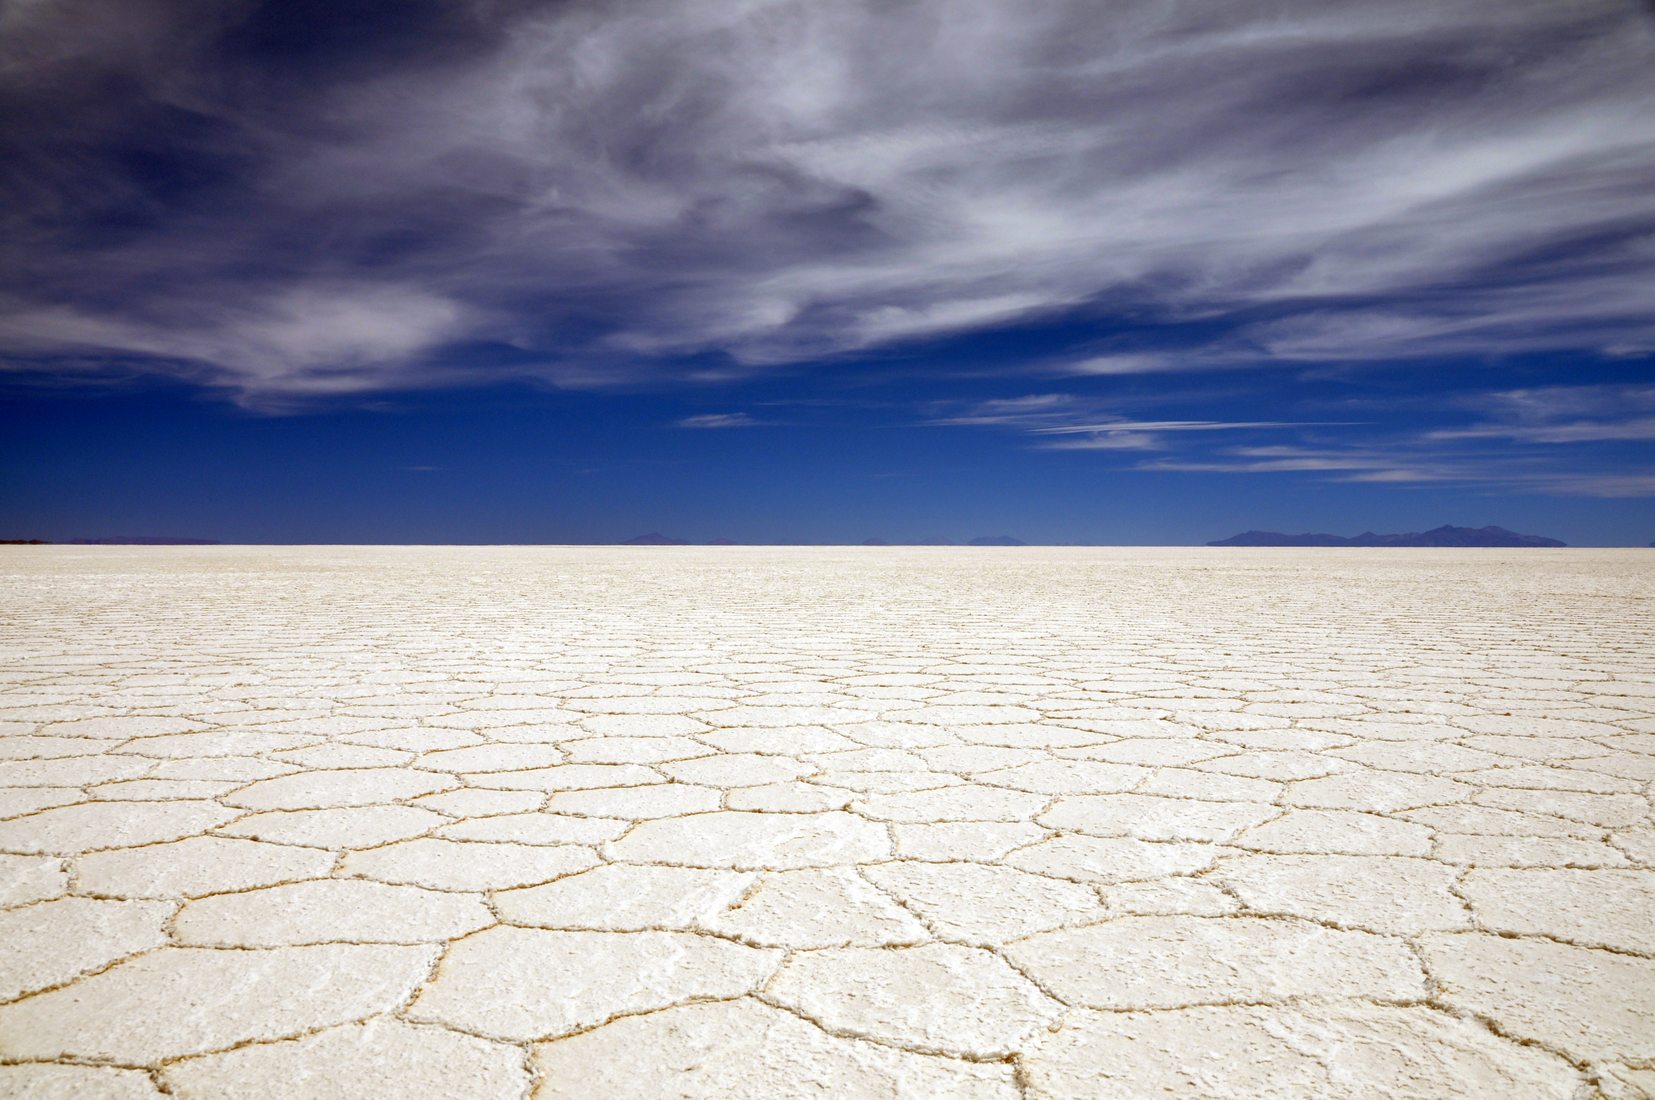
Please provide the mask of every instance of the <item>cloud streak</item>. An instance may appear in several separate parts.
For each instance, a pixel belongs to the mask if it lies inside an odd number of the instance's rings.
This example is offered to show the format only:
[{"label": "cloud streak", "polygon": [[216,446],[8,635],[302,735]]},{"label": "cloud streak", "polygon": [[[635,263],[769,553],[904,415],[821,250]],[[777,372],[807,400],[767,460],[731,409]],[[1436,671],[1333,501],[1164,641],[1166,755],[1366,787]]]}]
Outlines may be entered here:
[{"label": "cloud streak", "polygon": [[676,426],[681,428],[711,430],[761,426],[764,422],[755,419],[745,412],[730,413],[702,414],[689,416],[676,421]]},{"label": "cloud streak", "polygon": [[1400,424],[1373,407],[1373,420],[1235,420],[1131,418],[1110,414],[1099,400],[1061,392],[930,406],[928,425],[1007,431],[1021,435],[1032,450],[1142,453],[1115,467],[1145,472],[1238,475],[1292,475],[1348,484],[1400,486],[1438,484],[1557,495],[1620,498],[1655,496],[1655,469],[1649,468],[1647,447],[1641,455],[1616,454],[1613,447],[1655,440],[1655,386],[1637,385],[1551,386],[1460,394],[1437,416],[1455,421],[1453,426],[1430,428]]},{"label": "cloud streak", "polygon": [[990,327],[1064,317],[1131,318],[1149,334],[1070,357],[1073,374],[1126,375],[1257,362],[1367,362],[1560,350],[1640,356],[1655,348],[1645,289],[1655,278],[1655,51],[1643,13],[1611,0],[1405,0],[1175,5],[1148,2],[818,4],[787,0],[405,3],[367,29],[350,23],[352,6],[258,5],[246,0],[40,0],[0,8],[0,96],[5,97],[0,354],[8,368],[39,371],[100,358],[226,388],[250,403],[527,375],[572,385],[639,383],[717,366],[724,377]]}]

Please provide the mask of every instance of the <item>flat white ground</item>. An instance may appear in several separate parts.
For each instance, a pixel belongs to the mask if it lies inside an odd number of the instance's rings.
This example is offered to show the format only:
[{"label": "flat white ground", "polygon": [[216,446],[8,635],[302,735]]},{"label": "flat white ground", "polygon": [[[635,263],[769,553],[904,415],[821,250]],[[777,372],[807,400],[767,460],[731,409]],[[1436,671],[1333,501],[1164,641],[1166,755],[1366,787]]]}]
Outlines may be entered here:
[{"label": "flat white ground", "polygon": [[1646,1096],[1655,1090],[1655,551],[1570,551],[43,547],[0,552],[0,1096],[553,1097]]}]

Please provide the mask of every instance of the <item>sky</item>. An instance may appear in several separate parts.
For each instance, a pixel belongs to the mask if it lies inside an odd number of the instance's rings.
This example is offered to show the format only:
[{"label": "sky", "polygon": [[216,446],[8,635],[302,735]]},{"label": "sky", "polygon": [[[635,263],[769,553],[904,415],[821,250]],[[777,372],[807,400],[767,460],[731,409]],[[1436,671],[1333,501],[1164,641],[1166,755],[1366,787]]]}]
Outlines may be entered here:
[{"label": "sky", "polygon": [[0,538],[172,535],[238,542],[608,542],[655,530],[694,541],[848,542],[1011,535],[1032,542],[1185,545],[1252,529],[1352,533],[1493,524],[1591,546],[1655,541],[1655,7],[1642,0],[612,0],[0,0]]}]

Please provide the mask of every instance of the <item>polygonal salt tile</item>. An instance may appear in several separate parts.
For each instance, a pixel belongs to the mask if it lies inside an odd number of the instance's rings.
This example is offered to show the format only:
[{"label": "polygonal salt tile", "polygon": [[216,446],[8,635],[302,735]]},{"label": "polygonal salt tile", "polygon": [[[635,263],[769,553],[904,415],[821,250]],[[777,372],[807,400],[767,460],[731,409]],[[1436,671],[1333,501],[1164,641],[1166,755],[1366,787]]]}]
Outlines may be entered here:
[{"label": "polygonal salt tile", "polygon": [[704,732],[709,728],[706,724],[679,714],[589,714],[579,719],[578,726],[601,737],[667,737],[692,735]]},{"label": "polygonal salt tile", "polygon": [[634,820],[643,819],[670,818],[716,810],[722,805],[723,792],[716,788],[674,783],[661,783],[653,785],[589,790],[560,791],[552,795],[547,805],[548,812]]},{"label": "polygonal salt tile", "polygon": [[579,764],[562,764],[557,766],[513,771],[499,771],[484,773],[464,773],[469,781],[505,789],[548,791],[571,791],[659,784],[663,777],[658,771],[641,765]]},{"label": "polygonal salt tile", "polygon": [[1046,760],[983,773],[976,776],[976,781],[983,784],[1048,795],[1098,794],[1129,791],[1154,774],[1150,769],[1130,765],[1105,763],[1087,760]]},{"label": "polygonal salt tile", "polygon": [[407,839],[426,833],[450,820],[438,813],[410,806],[392,805],[370,805],[333,809],[272,811],[250,814],[220,827],[217,832],[221,834],[290,845],[300,845],[334,850],[373,847],[393,841]]},{"label": "polygonal salt tile", "polygon": [[1625,732],[1614,726],[1595,722],[1555,718],[1533,715],[1510,714],[1466,716],[1457,719],[1456,725],[1478,734],[1505,735],[1521,737],[1574,737],[1589,738],[1616,734]]},{"label": "polygonal salt tile", "polygon": [[706,709],[706,700],[694,698],[677,698],[657,696],[612,696],[599,698],[568,698],[565,703],[571,712],[581,712],[568,716],[573,719],[582,719],[586,714],[607,715],[681,715]]},{"label": "polygonal salt tile", "polygon": [[300,770],[297,766],[254,757],[226,756],[217,757],[165,759],[154,763],[148,775],[150,779],[201,780],[232,782],[241,785],[257,780],[293,773]]},{"label": "polygonal salt tile", "polygon": [[1302,998],[1416,999],[1424,995],[1424,974],[1403,940],[1366,932],[1333,930],[1303,921],[1241,917],[1125,917],[1088,927],[1037,934],[1006,948],[1006,955],[1068,1003],[1101,1009],[1147,1009],[1236,1002],[1277,1003]]},{"label": "polygonal salt tile", "polygon": [[482,744],[486,741],[482,735],[466,730],[415,727],[372,730],[355,733],[341,739],[345,743],[418,753]]},{"label": "polygonal salt tile", "polygon": [[259,728],[309,736],[313,740],[328,740],[383,728],[391,724],[384,718],[331,714],[324,717],[306,717],[264,724]]},{"label": "polygonal salt tile", "polygon": [[0,1058],[46,1060],[68,1057],[140,1064],[228,1047],[252,1040],[275,1039],[388,1011],[404,1001],[429,971],[436,949],[431,947],[339,945],[249,951],[164,947],[63,988],[0,1007]]},{"label": "polygonal salt tile", "polygon": [[340,873],[392,883],[419,885],[441,890],[490,891],[545,882],[595,865],[598,861],[592,850],[586,847],[525,845],[500,842],[462,842],[424,837],[347,855]]},{"label": "polygonal salt tile", "polygon": [[1421,947],[1444,1004],[1492,1019],[1504,1034],[1545,1044],[1576,1059],[1642,1061],[1655,1058],[1655,1034],[1648,1025],[1655,1016],[1655,960],[1539,940],[1512,939],[1479,933],[1435,934],[1424,938]]},{"label": "polygonal salt tile", "polygon": [[1064,835],[1016,851],[1006,860],[1011,866],[1040,874],[1082,882],[1113,883],[1151,879],[1199,871],[1211,866],[1218,855],[1213,845],[1202,843],[1170,842],[1148,842],[1132,838],[1102,838],[1079,835]]},{"label": "polygonal salt tile", "polygon": [[1541,934],[1588,946],[1599,945],[1631,952],[1648,953],[1655,947],[1655,872],[1638,870],[1520,869],[1475,868],[1468,873],[1460,887],[1482,926],[1490,931]]},{"label": "polygonal salt tile", "polygon": [[1617,828],[1635,825],[1648,820],[1651,812],[1648,801],[1640,795],[1528,790],[1509,788],[1489,788],[1479,792],[1473,800],[1478,805],[1576,821],[1602,828]]},{"label": "polygonal salt tile", "polygon": [[843,751],[810,753],[809,762],[820,769],[826,777],[840,772],[871,771],[922,771],[929,770],[922,755],[905,750],[884,748],[854,748]]},{"label": "polygonal salt tile", "polygon": [[1259,913],[1291,915],[1326,921],[1337,925],[1407,935],[1429,930],[1448,930],[1470,927],[1470,917],[1462,901],[1452,893],[1456,869],[1429,859],[1387,856],[1310,855],[1259,855],[1226,858],[1212,877],[1228,885],[1249,908]]},{"label": "polygonal salt tile", "polygon": [[511,923],[551,928],[629,931],[696,928],[702,917],[713,916],[737,903],[756,878],[755,874],[676,867],[611,865],[598,867],[544,885],[500,892],[494,899],[499,913]]},{"label": "polygonal salt tile", "polygon": [[922,749],[918,754],[930,769],[959,773],[973,773],[1000,769],[1038,761],[1044,757],[1044,753],[1036,750],[983,745],[951,745],[941,747]]},{"label": "polygonal salt tile", "polygon": [[538,812],[506,814],[470,819],[445,825],[435,833],[439,837],[448,839],[548,845],[590,845],[617,838],[626,831],[626,823],[615,820]]},{"label": "polygonal salt tile", "polygon": [[145,898],[184,897],[268,885],[289,880],[324,876],[332,869],[333,855],[312,849],[213,836],[200,836],[155,845],[93,853],[78,858],[74,863],[78,892],[112,897]]},{"label": "polygonal salt tile", "polygon": [[1288,853],[1368,855],[1429,855],[1431,850],[1431,830],[1423,825],[1370,813],[1335,810],[1294,810],[1249,830],[1232,840],[1237,846],[1270,852]]},{"label": "polygonal salt tile", "polygon": [[584,1030],[620,1015],[667,1007],[684,1001],[741,996],[757,988],[774,969],[782,953],[753,948],[695,933],[646,931],[627,933],[543,930],[499,926],[453,943],[438,973],[409,1008],[407,1017],[513,1041],[544,1039]]},{"label": "polygonal salt tile", "polygon": [[917,944],[930,938],[928,931],[917,919],[848,868],[794,870],[767,873],[735,903],[701,918],[706,928],[759,945],[804,948]]},{"label": "polygonal salt tile", "polygon": [[883,793],[902,794],[964,786],[966,782],[953,774],[918,770],[892,772],[846,771],[812,777],[809,782],[836,791],[861,792],[865,795]]},{"label": "polygonal salt tile", "polygon": [[104,740],[88,738],[20,735],[12,735],[0,730],[0,760],[15,760],[94,756],[104,753],[110,747]]},{"label": "polygonal salt tile", "polygon": [[111,751],[149,759],[223,757],[256,757],[273,752],[303,748],[316,742],[315,736],[247,729],[243,730],[213,730],[207,732],[147,737],[131,741]]},{"label": "polygonal salt tile", "polygon": [[1451,743],[1410,740],[1401,742],[1368,741],[1333,750],[1330,755],[1348,761],[1386,770],[1431,773],[1458,772],[1510,762],[1498,754]]},{"label": "polygonal salt tile", "polygon": [[775,814],[726,811],[646,821],[606,848],[608,856],[615,860],[745,870],[817,867],[866,862],[890,856],[890,840],[883,828],[852,814],[837,812],[814,814]]},{"label": "polygonal salt tile", "polygon": [[0,788],[0,820],[8,819],[34,813],[40,810],[87,801],[87,796],[77,787],[32,787],[28,788]]},{"label": "polygonal salt tile", "polygon": [[1314,753],[1295,750],[1256,750],[1187,765],[1194,770],[1219,774],[1284,781],[1304,780],[1332,775],[1353,769],[1348,762]]},{"label": "polygonal salt tile", "polygon": [[103,1067],[35,1063],[0,1066],[0,1094],[18,1100],[162,1100],[163,1096],[144,1071]]},{"label": "polygonal salt tile", "polygon": [[342,1097],[502,1097],[523,1095],[529,1079],[519,1050],[439,1028],[415,1026],[381,1016],[362,1024],[350,1024],[301,1038],[256,1045],[170,1064],[163,1073],[173,1095],[189,1100],[255,1095],[280,1096],[287,1100],[335,1100]]},{"label": "polygonal salt tile", "polygon": [[98,799],[126,801],[166,801],[215,798],[243,785],[245,781],[180,780],[136,779],[89,785],[87,789],[89,794]]},{"label": "polygonal salt tile", "polygon": [[153,766],[151,762],[131,757],[101,755],[86,757],[69,757],[39,760],[14,760],[0,762],[0,787],[63,786],[82,786],[141,777]]},{"label": "polygonal salt tile", "polygon": [[1266,804],[1238,802],[1209,802],[1131,794],[1106,794],[1063,798],[1038,817],[1039,823],[1049,828],[1098,836],[1129,836],[1152,840],[1188,840],[1221,841],[1282,813],[1278,807]]},{"label": "polygonal salt tile", "polygon": [[42,727],[40,733],[55,736],[69,736],[118,740],[184,733],[207,728],[204,723],[174,716],[97,716],[68,721],[55,722]]},{"label": "polygonal salt tile", "polygon": [[659,770],[673,779],[681,782],[722,787],[752,786],[793,780],[815,772],[814,767],[786,757],[751,754],[717,754],[660,765]]},{"label": "polygonal salt tile", "polygon": [[858,749],[859,743],[850,738],[821,726],[788,726],[776,728],[761,728],[739,727],[709,730],[696,735],[696,740],[721,751],[734,753],[757,752],[797,756],[802,754]]},{"label": "polygonal salt tile", "polygon": [[791,955],[766,990],[765,999],[799,1012],[832,1031],[858,1035],[915,1050],[979,1058],[1005,1057],[1062,1014],[1062,1006],[1051,1000],[997,956],[984,950],[947,944],[932,944],[915,947],[878,949],[842,948],[800,952]]},{"label": "polygonal salt tile", "polygon": [[21,905],[58,896],[68,888],[68,876],[61,859],[55,857],[11,855],[0,854],[0,908]]},{"label": "polygonal salt tile", "polygon": [[413,754],[407,751],[337,742],[294,750],[286,750],[273,754],[276,758],[309,769],[364,768],[401,766],[413,759]]},{"label": "polygonal salt tile", "polygon": [[1549,837],[1595,839],[1601,836],[1601,830],[1586,825],[1531,813],[1466,804],[1400,812],[1395,817],[1422,825],[1441,833],[1520,837]]},{"label": "polygonal salt tile", "polygon": [[1604,841],[1551,837],[1482,836],[1463,834],[1442,834],[1433,846],[1433,858],[1443,862],[1463,866],[1506,867],[1553,867],[1608,868],[1628,866],[1630,861],[1623,853]]},{"label": "polygonal salt tile", "polygon": [[557,745],[520,743],[506,744],[495,743],[428,752],[419,757],[416,766],[449,773],[485,773],[542,768],[563,764],[567,756]]},{"label": "polygonal salt tile", "polygon": [[1030,822],[947,822],[931,824],[895,824],[890,827],[896,842],[896,854],[899,858],[947,862],[956,861],[987,863],[997,862],[1014,849],[1033,844],[1047,835],[1047,830]]},{"label": "polygonal salt tile", "polygon": [[1655,868],[1655,828],[1640,827],[1613,832],[1608,841],[1633,861],[1646,867]]},{"label": "polygonal salt tile", "polygon": [[409,886],[368,881],[323,879],[200,898],[185,905],[175,921],[176,936],[181,943],[200,946],[264,947],[338,942],[411,943],[440,942],[494,924],[495,918],[481,899]]},{"label": "polygonal salt tile", "polygon": [[892,710],[882,717],[890,721],[954,727],[964,727],[1001,724],[1015,724],[1035,722],[1041,717],[1039,712],[1022,706],[1012,705],[930,705],[914,708]]},{"label": "polygonal salt tile", "polygon": [[1477,787],[1455,780],[1431,775],[1365,769],[1360,771],[1289,784],[1283,799],[1286,804],[1303,807],[1388,812],[1461,802],[1477,792]]},{"label": "polygonal salt tile", "polygon": [[[1022,750],[1047,750],[1084,747],[1108,741],[1110,736],[1075,727],[1067,722],[1047,724],[1023,721],[1002,724],[965,726],[950,730],[957,740],[967,745]],[[936,744],[934,736],[929,743]]]},{"label": "polygonal salt tile", "polygon": [[[1012,1067],[915,1054],[853,1039],[832,1036],[785,1011],[746,999],[684,1006],[617,1020],[587,1033],[536,1046],[534,1058],[543,1080],[541,1091],[546,1100],[578,1100],[599,1095],[617,1100],[648,1100],[669,1095],[730,1100],[772,1100],[807,1096],[874,1097],[914,1096],[950,1100],[1011,1100],[1018,1095]],[[637,1059],[637,1051],[650,1051],[649,1059]]]},{"label": "polygonal salt tile", "polygon": [[56,985],[121,958],[161,945],[166,939],[164,923],[172,914],[173,906],[158,902],[112,901],[67,897],[0,912],[0,1000],[9,1000],[27,992]]},{"label": "polygonal salt tile", "polygon": [[1053,929],[1103,915],[1099,898],[1091,888],[1009,868],[967,863],[936,864],[915,862],[894,862],[867,867],[863,874],[922,918],[940,937],[977,946],[992,946],[1037,931]]},{"label": "polygonal salt tile", "polygon": [[1646,780],[1642,778],[1632,778],[1570,767],[1554,767],[1535,765],[1516,766],[1510,765],[1473,772],[1462,773],[1458,777],[1468,782],[1497,787],[1544,790],[1573,791],[1607,794],[1640,792]]},{"label": "polygonal salt tile", "polygon": [[301,773],[260,781],[224,798],[225,803],[256,810],[332,808],[386,803],[436,792],[456,786],[456,781],[450,777],[409,769],[376,768],[372,769],[345,769]]},{"label": "polygonal salt tile", "polygon": [[1236,900],[1208,881],[1188,878],[1169,878],[1160,880],[1121,884],[1108,889],[1106,897],[1109,911],[1115,915],[1169,915],[1222,916],[1238,911],[1239,905]]},{"label": "polygonal salt tile", "polygon": [[206,831],[237,816],[236,812],[212,801],[184,801],[164,803],[91,802],[50,808],[31,815],[0,822],[0,849],[33,854],[57,853],[67,855],[97,849],[131,846],[177,839]]},{"label": "polygonal salt tile", "polygon": [[728,809],[774,812],[821,812],[846,809],[855,796],[853,792],[806,782],[785,782],[738,788],[729,791],[725,803]]},{"label": "polygonal salt tile", "polygon": [[544,727],[561,728],[579,718],[580,714],[561,708],[533,708],[527,709],[486,710],[476,709],[424,718],[425,724],[432,727],[475,731],[486,730],[492,734],[501,730],[520,727],[534,731],[536,740],[545,740]]},{"label": "polygonal salt tile", "polygon": [[1427,1009],[1356,1004],[1309,1013],[1246,1006],[1189,1008],[1155,1013],[1077,1013],[1059,1030],[1037,1036],[1023,1060],[1030,1082],[1039,1095],[1130,1099],[1150,1095],[1232,1098],[1311,1096],[1342,1100],[1380,1096],[1515,1096],[1568,1100],[1585,1087],[1583,1075],[1557,1056],[1502,1039],[1476,1024]]},{"label": "polygonal salt tile", "polygon": [[859,814],[878,820],[909,823],[931,823],[953,821],[1026,821],[1042,810],[1049,799],[1038,794],[970,784],[933,790],[869,795],[856,801],[853,806]]},{"label": "polygonal salt tile", "polygon": [[1284,784],[1273,780],[1200,772],[1177,767],[1161,768],[1138,788],[1135,793],[1201,801],[1218,801],[1270,803],[1280,799]]},{"label": "polygonal salt tile", "polygon": [[732,706],[705,715],[710,724],[720,727],[780,727],[810,725],[843,726],[867,722],[879,717],[875,712],[843,706],[813,706],[788,704],[780,706]]},{"label": "polygonal salt tile", "polygon": [[613,736],[560,741],[560,745],[571,763],[622,763],[649,764],[683,760],[712,754],[715,750],[708,746],[684,737],[627,737]]},{"label": "polygonal salt tile", "polygon": [[546,801],[547,796],[543,792],[493,789],[485,786],[461,788],[415,799],[413,804],[460,817],[478,817],[525,812],[539,809]]}]

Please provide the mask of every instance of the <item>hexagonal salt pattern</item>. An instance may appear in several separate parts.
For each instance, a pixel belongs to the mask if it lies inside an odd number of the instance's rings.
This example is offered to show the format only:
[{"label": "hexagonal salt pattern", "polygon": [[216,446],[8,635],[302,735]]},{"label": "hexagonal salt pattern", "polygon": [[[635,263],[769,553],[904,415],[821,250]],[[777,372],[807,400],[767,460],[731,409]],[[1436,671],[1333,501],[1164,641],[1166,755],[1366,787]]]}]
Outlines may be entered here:
[{"label": "hexagonal salt pattern", "polygon": [[1655,1086],[1655,556],[1636,552],[938,549],[8,547],[0,551],[0,1096],[868,1097],[1649,1096]]}]

